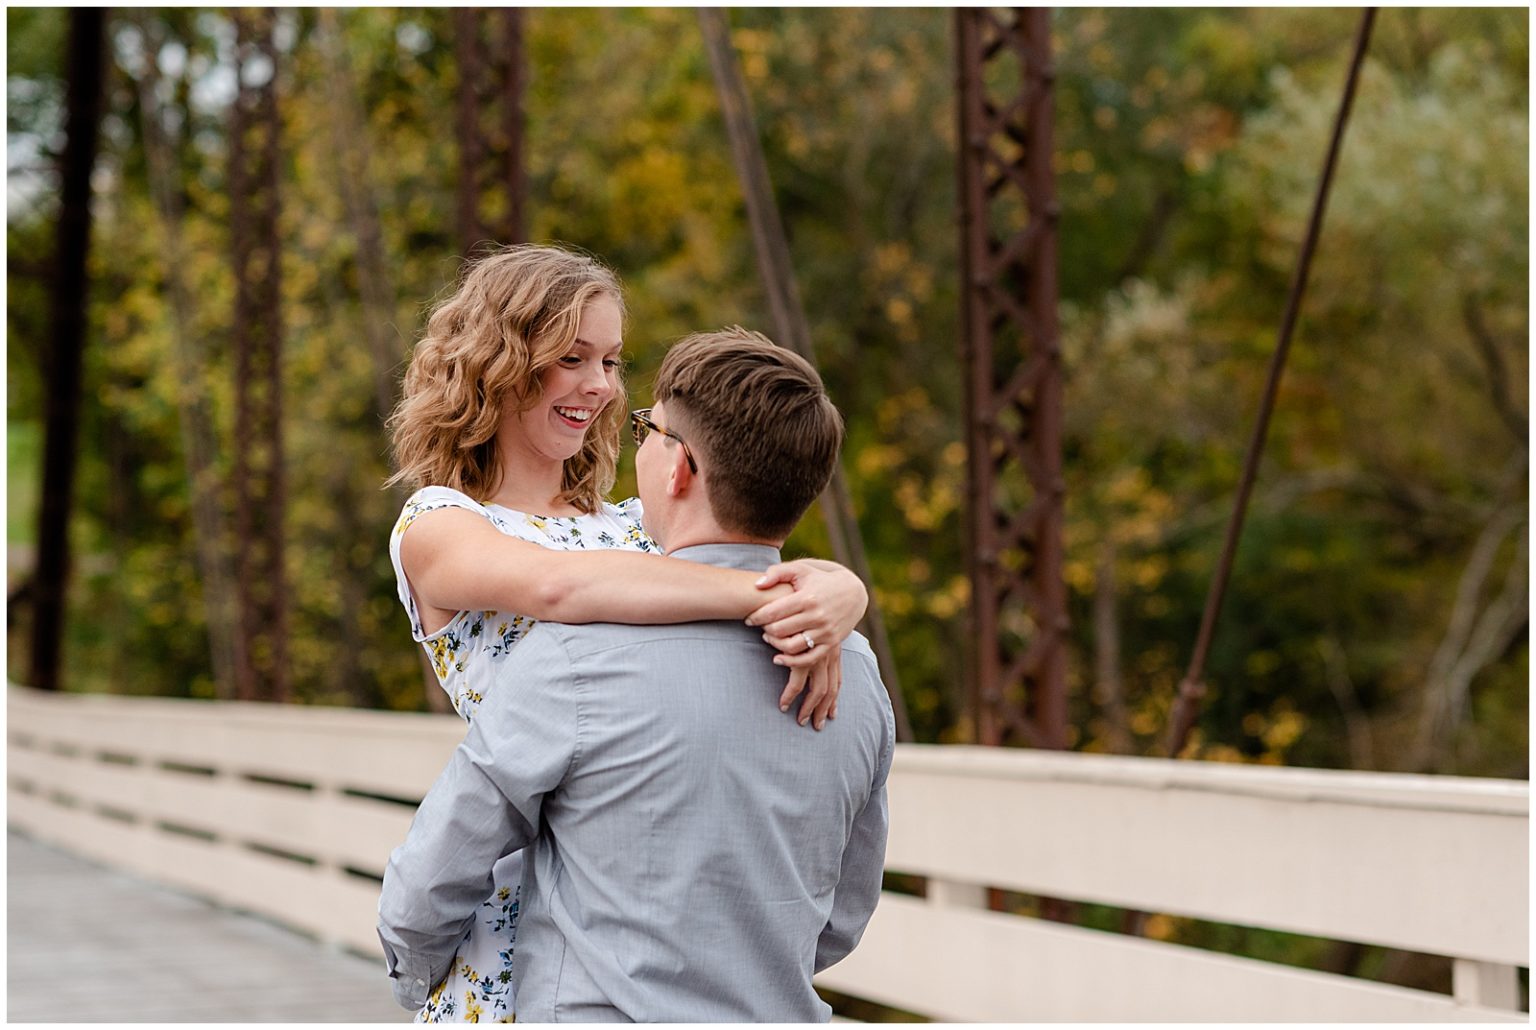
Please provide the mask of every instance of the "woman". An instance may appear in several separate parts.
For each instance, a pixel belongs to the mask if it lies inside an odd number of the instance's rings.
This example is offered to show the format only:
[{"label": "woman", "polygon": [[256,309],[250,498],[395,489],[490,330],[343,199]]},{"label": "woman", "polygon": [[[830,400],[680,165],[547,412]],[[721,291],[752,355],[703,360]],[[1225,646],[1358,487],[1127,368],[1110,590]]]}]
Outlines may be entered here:
[{"label": "woman", "polygon": [[[797,718],[818,728],[835,710],[840,644],[862,615],[868,596],[856,577],[832,563],[801,560],[755,574],[660,557],[641,525],[638,499],[611,505],[602,499],[614,480],[625,396],[619,368],[624,313],[620,288],[613,274],[588,257],[549,247],[517,246],[488,255],[469,266],[456,293],[433,310],[406,376],[403,400],[391,420],[398,480],[423,486],[408,500],[391,536],[391,555],[412,628],[460,715],[468,721],[496,682],[496,667],[539,618],[565,622],[662,623],[745,617],[781,653],[773,659],[791,669],[780,708],[806,693]],[[514,1012],[510,965],[522,861],[516,854],[502,858],[493,871],[495,890],[459,948],[452,971],[416,1018],[423,1022],[510,1020]]]}]

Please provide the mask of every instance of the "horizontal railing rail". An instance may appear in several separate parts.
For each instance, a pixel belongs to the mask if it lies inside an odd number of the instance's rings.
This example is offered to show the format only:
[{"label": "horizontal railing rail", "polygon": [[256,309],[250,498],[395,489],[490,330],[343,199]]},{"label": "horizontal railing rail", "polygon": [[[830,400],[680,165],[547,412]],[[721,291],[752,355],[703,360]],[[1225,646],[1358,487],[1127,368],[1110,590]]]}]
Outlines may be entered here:
[{"label": "horizontal railing rail", "polygon": [[[887,891],[858,950],[817,979],[827,989],[947,1021],[1521,1021],[1518,970],[1528,966],[1528,783],[1513,781],[1291,769],[951,746],[901,745],[892,772],[888,870],[920,885],[920,895]],[[8,704],[9,823],[36,838],[285,923],[330,943],[374,956],[378,885],[389,851],[405,837],[413,810],[462,736],[462,723],[450,716],[168,699],[44,694],[13,685]],[[1417,990],[990,910],[988,888],[1438,955],[1453,960],[1452,994]]]}]

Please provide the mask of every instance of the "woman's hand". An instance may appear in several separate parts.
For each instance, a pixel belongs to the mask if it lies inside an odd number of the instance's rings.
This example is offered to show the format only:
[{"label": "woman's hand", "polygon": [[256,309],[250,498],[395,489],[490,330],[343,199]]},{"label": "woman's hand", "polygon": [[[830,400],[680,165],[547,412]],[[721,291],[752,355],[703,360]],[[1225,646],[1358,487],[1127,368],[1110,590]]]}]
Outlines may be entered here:
[{"label": "woman's hand", "polygon": [[802,559],[771,566],[756,584],[762,590],[783,582],[793,586],[793,594],[765,604],[747,617],[746,625],[763,628],[765,640],[782,653],[774,661],[794,669],[809,667],[825,657],[832,645],[842,643],[859,623],[867,607],[868,591],[858,577],[838,564],[814,559]]},{"label": "woman's hand", "polygon": [[778,564],[767,570],[757,584],[762,590],[786,582],[794,588],[794,593],[763,605],[745,621],[764,630],[764,640],[781,652],[773,661],[791,669],[791,677],[781,698],[781,710],[788,710],[789,704],[803,691],[807,694],[798,717],[802,726],[810,719],[819,730],[827,718],[835,717],[837,696],[841,683],[840,646],[861,619],[869,601],[865,585],[848,570],[834,563],[811,558]]},{"label": "woman's hand", "polygon": [[781,711],[787,711],[797,696],[804,692],[805,698],[796,719],[802,727],[810,721],[816,730],[821,730],[828,718],[835,718],[837,700],[841,684],[841,644],[832,644],[824,657],[811,666],[791,670],[789,682],[780,698]]}]

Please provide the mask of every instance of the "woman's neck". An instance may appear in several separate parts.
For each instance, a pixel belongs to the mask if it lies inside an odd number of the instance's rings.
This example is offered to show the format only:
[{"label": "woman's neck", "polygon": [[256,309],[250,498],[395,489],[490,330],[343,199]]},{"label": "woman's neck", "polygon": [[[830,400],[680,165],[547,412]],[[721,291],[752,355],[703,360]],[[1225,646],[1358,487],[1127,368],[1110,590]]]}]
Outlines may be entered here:
[{"label": "woman's neck", "polygon": [[580,509],[561,499],[563,480],[563,462],[555,461],[506,445],[504,440],[498,440],[498,454],[501,472],[500,480],[487,499],[492,503],[529,514],[566,515],[580,514]]}]

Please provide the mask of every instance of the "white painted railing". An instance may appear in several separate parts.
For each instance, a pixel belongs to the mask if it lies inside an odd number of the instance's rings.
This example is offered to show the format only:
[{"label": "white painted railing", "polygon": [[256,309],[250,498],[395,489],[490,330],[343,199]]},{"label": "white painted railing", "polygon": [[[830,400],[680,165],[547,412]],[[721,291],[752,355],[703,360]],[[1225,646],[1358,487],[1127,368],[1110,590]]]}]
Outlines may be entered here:
[{"label": "white painted railing", "polygon": [[[899,748],[891,785],[890,871],[927,877],[926,897],[887,892],[859,949],[817,981],[829,989],[949,1021],[1519,1021],[1517,969],[1528,965],[1528,785],[1523,782],[1299,770],[912,744]],[[9,692],[9,822],[33,837],[287,923],[327,941],[374,955],[377,882],[390,849],[404,837],[412,809],[463,734],[454,717],[284,706],[112,697],[51,696],[12,686]],[[1454,959],[1454,995],[1441,995],[986,910],[986,887],[1429,953]]]}]

